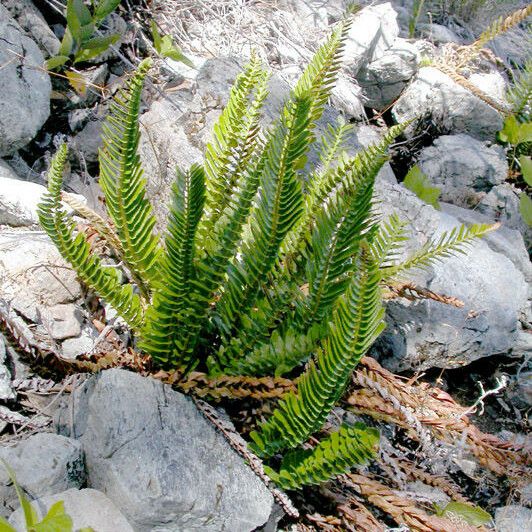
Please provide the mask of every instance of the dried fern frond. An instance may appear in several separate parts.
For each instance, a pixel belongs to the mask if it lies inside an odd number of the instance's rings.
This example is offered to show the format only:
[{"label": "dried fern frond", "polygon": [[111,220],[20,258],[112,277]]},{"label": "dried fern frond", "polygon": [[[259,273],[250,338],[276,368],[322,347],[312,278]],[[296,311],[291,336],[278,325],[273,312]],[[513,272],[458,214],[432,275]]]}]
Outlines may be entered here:
[{"label": "dried fern frond", "polygon": [[351,497],[344,503],[339,505],[337,508],[339,515],[342,519],[344,529],[359,531],[384,532],[387,528],[384,524],[380,523],[370,511],[370,510],[355,498]]},{"label": "dried fern frond", "polygon": [[[481,432],[469,419],[466,414],[467,409],[457,404],[447,393],[426,383],[411,383],[403,381],[382,367],[373,359],[365,356],[353,376],[353,383],[360,388],[351,393],[347,399],[348,404],[357,412],[398,425],[407,430],[410,437],[417,440],[424,437],[415,426],[421,426],[424,430],[428,430],[438,439],[453,443],[460,440],[466,434],[466,444],[482,466],[486,467],[498,475],[516,478],[522,474],[527,458],[519,446],[501,440],[495,436]],[[409,412],[406,417],[404,409]],[[399,410],[397,404],[402,405]]]},{"label": "dried fern frond", "polygon": [[485,30],[481,34],[475,42],[471,46],[477,49],[481,49],[490,41],[502,34],[508,31],[522,22],[532,14],[532,4],[529,4],[528,6],[514,12],[506,17],[502,16],[496,20]]},{"label": "dried fern frond", "polygon": [[387,285],[382,297],[386,300],[392,300],[398,298],[404,298],[412,302],[429,299],[435,301],[459,308],[464,308],[464,302],[454,297],[436,293],[426,288],[421,287],[410,282],[391,285]]},{"label": "dried fern frond", "polygon": [[[372,504],[392,517],[397,524],[405,524],[417,532],[447,532],[458,529],[450,520],[444,518],[428,514],[424,511],[418,508],[413,501],[404,497],[397,495],[394,491],[377,481],[362,475],[356,474],[349,474],[340,478],[342,483],[364,497]],[[459,527],[460,532],[486,532],[485,528],[476,528],[463,524]]]}]

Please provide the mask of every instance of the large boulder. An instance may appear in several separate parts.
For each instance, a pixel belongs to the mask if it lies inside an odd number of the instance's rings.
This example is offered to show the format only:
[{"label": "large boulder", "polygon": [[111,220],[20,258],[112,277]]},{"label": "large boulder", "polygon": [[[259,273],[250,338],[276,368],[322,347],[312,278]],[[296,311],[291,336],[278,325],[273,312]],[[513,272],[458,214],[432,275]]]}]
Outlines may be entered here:
[{"label": "large boulder", "polygon": [[[70,489],[59,493],[40,498],[31,502],[38,514],[39,518],[43,517],[54,503],[62,501],[64,505],[65,513],[69,515],[72,520],[73,530],[78,530],[88,527],[97,532],[134,532],[134,530],[112,501],[105,494],[93,489]],[[18,530],[23,530],[25,526],[24,515],[22,509],[18,509],[9,517],[9,523]]]},{"label": "large boulder", "polygon": [[[466,133],[475,138],[482,140],[494,140],[497,132],[503,128],[503,118],[500,113],[477,96],[451,79],[448,75],[433,67],[423,67],[419,71],[413,81],[404,91],[393,107],[393,115],[398,122],[413,120],[420,118],[430,118],[439,130],[446,133]],[[478,74],[474,79],[475,84],[479,85],[493,98],[499,98],[499,84],[491,83],[496,94],[490,94],[488,86],[481,85],[484,79],[493,82],[491,74]],[[413,136],[418,132],[413,124],[406,132],[407,136]]]},{"label": "large boulder", "polygon": [[3,44],[0,48],[0,63],[2,67],[0,74],[0,127],[0,156],[11,154],[31,141],[50,115],[50,105],[51,83],[48,73],[40,68],[43,64],[45,58],[34,41],[27,36],[5,8],[0,5],[0,40]]},{"label": "large boulder", "polygon": [[[49,433],[38,433],[18,443],[12,447],[0,447],[0,457],[13,469],[19,486],[27,493],[30,498],[36,498],[61,492],[68,489],[81,487],[85,481],[85,470],[82,450],[79,442],[60,435]],[[0,511],[4,516],[8,515],[19,506],[15,489],[5,469],[0,467],[0,498],[2,502]]]},{"label": "large boulder", "polygon": [[459,134],[438,137],[433,145],[423,149],[419,157],[419,165],[430,181],[441,189],[441,200],[465,207],[477,205],[483,195],[478,193],[489,192],[491,188],[504,182],[508,174],[508,166],[504,150],[499,146],[488,146],[484,143],[464,134]]},{"label": "large boulder", "polygon": [[[387,367],[394,371],[426,369],[431,367],[448,368],[460,367],[480,358],[511,351],[520,339],[519,317],[527,302],[528,287],[523,274],[509,258],[491,248],[488,242],[479,241],[470,246],[466,253],[446,259],[423,271],[412,271],[409,276],[414,282],[435,292],[456,297],[464,302],[464,308],[451,307],[431,300],[425,300],[415,304],[409,301],[395,300],[387,305],[387,328],[375,347],[375,353]],[[409,253],[421,246],[431,238],[436,238],[444,231],[452,230],[459,223],[457,218],[445,212],[436,210],[423,202],[401,185],[395,185],[383,181],[378,184],[382,213],[387,214],[396,213],[407,222],[411,238],[407,245]]]},{"label": "large boulder", "polygon": [[225,438],[198,410],[192,400],[157,381],[122,370],[112,369],[93,377],[74,393],[69,404],[61,413],[58,419],[59,430],[79,440],[85,452],[88,475],[88,486],[102,491],[117,505],[137,532],[201,529],[205,531],[248,531],[265,524],[272,510],[273,498],[267,488],[230,446]]}]

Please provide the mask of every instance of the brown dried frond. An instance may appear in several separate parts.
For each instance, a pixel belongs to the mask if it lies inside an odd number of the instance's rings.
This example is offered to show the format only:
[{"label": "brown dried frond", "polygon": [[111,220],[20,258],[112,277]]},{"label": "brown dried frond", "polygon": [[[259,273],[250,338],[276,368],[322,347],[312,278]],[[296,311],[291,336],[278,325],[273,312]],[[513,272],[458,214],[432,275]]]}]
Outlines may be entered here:
[{"label": "brown dried frond", "polygon": [[471,46],[478,49],[482,48],[490,41],[521,23],[532,14],[532,4],[529,4],[528,6],[518,10],[507,16],[506,17],[502,16],[493,22],[478,38]]},{"label": "brown dried frond", "polygon": [[164,372],[160,371],[151,375],[168,384],[176,385],[183,393],[191,393],[198,397],[219,400],[223,398],[234,399],[240,399],[249,398],[261,400],[279,398],[291,391],[295,390],[295,384],[292,380],[280,377],[261,377],[231,376],[209,377],[206,373],[196,372],[190,373],[185,379],[179,371]]},{"label": "brown dried frond", "polygon": [[410,480],[418,480],[429,486],[437,488],[441,490],[449,496],[454,501],[467,504],[470,501],[460,493],[460,488],[447,477],[432,474],[422,469],[413,463],[407,460],[396,459],[396,463],[401,470],[405,473]]},{"label": "brown dried frond", "polygon": [[330,532],[340,532],[345,529],[342,526],[342,520],[335,516],[326,516],[316,513],[312,514],[307,514],[306,519],[311,522],[314,526],[315,530]]},{"label": "brown dried frond", "polygon": [[389,488],[377,481],[362,475],[351,473],[340,477],[340,481],[368,500],[372,505],[380,509],[392,517],[397,524],[405,524],[415,531],[420,532],[448,532],[454,530],[462,532],[486,532],[486,528],[475,528],[465,524],[457,528],[456,524],[445,518],[429,514],[417,507],[414,501],[399,495]]},{"label": "brown dried frond", "polygon": [[417,301],[426,299],[430,299],[438,302],[459,308],[463,308],[464,304],[462,301],[454,297],[436,293],[426,288],[421,287],[411,282],[407,282],[405,283],[395,284],[386,286],[386,291],[383,295],[384,299],[390,300],[398,298],[404,298],[410,301]]},{"label": "brown dried frond", "polygon": [[[417,424],[428,430],[438,439],[449,442],[459,441],[463,438],[479,463],[499,475],[518,477],[524,472],[522,467],[527,461],[527,457],[520,446],[501,440],[495,436],[481,432],[469,419],[465,413],[467,409],[456,403],[449,394],[426,383],[413,383],[404,381],[383,368],[373,359],[365,356],[353,376],[353,383],[359,387],[348,396],[347,401],[355,411],[398,425],[405,429],[413,439],[420,440],[424,435],[418,433]],[[410,416],[405,416],[405,408]],[[397,408],[398,403],[402,408]]]},{"label": "brown dried frond", "polygon": [[455,67],[445,63],[446,62],[440,60],[433,63],[433,66],[448,76],[454,81],[477,96],[477,97],[502,114],[508,114],[511,110],[509,106],[503,102],[496,100],[488,95],[468,79],[459,72],[459,66]]},{"label": "brown dried frond", "polygon": [[357,532],[384,532],[387,527],[378,521],[368,508],[361,503],[355,498],[351,496],[344,504],[340,504],[337,508],[339,515],[342,519],[343,525],[346,530],[353,530]]}]

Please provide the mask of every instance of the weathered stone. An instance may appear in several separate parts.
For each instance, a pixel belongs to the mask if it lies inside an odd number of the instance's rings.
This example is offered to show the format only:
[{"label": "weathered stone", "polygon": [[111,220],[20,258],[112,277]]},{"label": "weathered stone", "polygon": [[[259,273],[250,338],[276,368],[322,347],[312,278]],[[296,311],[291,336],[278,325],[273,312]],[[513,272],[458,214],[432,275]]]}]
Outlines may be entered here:
[{"label": "weathered stone", "polygon": [[[482,140],[494,140],[496,132],[502,129],[503,124],[502,115],[467,89],[458,84],[445,74],[433,67],[423,67],[402,94],[393,108],[393,115],[398,122],[429,116],[440,129],[447,133],[466,133],[475,138]],[[416,126],[412,125],[407,129],[406,134],[411,137],[416,134]],[[476,78],[477,84],[480,79]]]},{"label": "weathered stone", "polygon": [[[449,368],[462,366],[482,357],[510,351],[519,338],[519,313],[526,306],[528,289],[523,275],[508,258],[490,248],[487,242],[479,241],[470,247],[466,254],[446,259],[425,271],[412,271],[409,276],[417,283],[436,292],[456,297],[464,302],[464,308],[457,308],[429,300],[415,304],[398,300],[390,302],[387,306],[387,328],[377,343],[375,352],[387,367],[395,371],[425,369],[432,367]],[[407,222],[413,238],[408,244],[409,250],[420,247],[430,238],[437,238],[442,231],[449,230],[458,225],[458,220],[445,212],[437,211],[400,185],[393,185],[382,181],[378,185],[381,208],[385,214],[396,213]]]},{"label": "weathered stone", "polygon": [[190,399],[155,380],[122,370],[112,369],[93,377],[73,393],[72,403],[63,410],[58,420],[59,429],[80,440],[85,452],[88,474],[88,485],[104,492],[114,501],[137,532],[199,529],[212,532],[220,530],[245,531],[252,530],[266,522],[272,509],[273,499],[267,488],[229,445],[223,436],[201,414]]},{"label": "weathered stone", "polygon": [[342,75],[340,75],[331,94],[331,104],[335,109],[339,111],[347,118],[353,118],[357,120],[366,120],[367,118],[363,102],[362,90],[358,84]]},{"label": "weathered stone", "polygon": [[12,399],[16,396],[11,387],[11,374],[6,364],[7,354],[7,349],[6,344],[2,335],[0,335],[0,400],[7,400]]},{"label": "weathered stone", "polygon": [[422,150],[419,159],[419,166],[433,184],[439,187],[441,191],[441,200],[465,207],[473,207],[478,204],[483,195],[477,194],[482,191],[488,191],[494,186],[504,182],[508,174],[508,165],[504,151],[501,146],[493,146],[489,147],[484,143],[464,134],[440,136],[435,140],[433,145]]},{"label": "weathered stone", "polygon": [[50,112],[50,103],[51,83],[47,72],[39,68],[44,63],[44,57],[35,43],[27,36],[5,8],[0,4],[0,40],[3,44],[0,48],[0,63],[2,67],[0,78],[0,149],[0,156],[11,154],[31,141],[49,116]]},{"label": "weathered stone", "polygon": [[417,70],[419,56],[416,46],[403,39],[396,39],[392,47],[385,51],[382,56],[361,69],[357,77],[367,106],[379,110],[384,108],[398,98],[405,87]]},{"label": "weathered stone", "polygon": [[[35,498],[60,492],[70,488],[79,488],[85,483],[84,461],[80,442],[62,436],[49,433],[38,433],[18,443],[12,447],[0,447],[0,457],[5,460],[15,473],[18,484],[31,498]],[[0,468],[0,495],[3,515],[8,515],[19,505],[15,490],[4,468]]]},{"label": "weathered stone", "polygon": [[78,337],[68,338],[61,343],[61,355],[64,359],[72,360],[81,355],[89,353],[94,347],[96,337],[92,328],[84,327]]},{"label": "weathered stone", "polygon": [[360,69],[365,65],[381,57],[388,48],[390,48],[399,34],[399,27],[397,21],[397,14],[390,3],[386,3],[366,7],[356,14],[346,40],[345,48],[343,57],[346,70],[351,76],[356,77]]},{"label": "weathered stone", "polygon": [[497,532],[513,532],[530,530],[532,523],[532,510],[523,506],[515,505],[510,505],[495,509],[495,525]]},{"label": "weathered stone", "polygon": [[454,32],[449,28],[440,24],[430,23],[421,23],[416,26],[417,31],[424,37],[437,44],[453,43],[462,44],[462,39]]},{"label": "weathered stone", "polygon": [[31,0],[1,0],[4,7],[8,9],[11,15],[22,28],[29,33],[47,57],[54,56],[58,54],[60,46],[60,42],[48,25],[41,12],[35,6]]},{"label": "weathered stone", "polygon": [[[112,501],[103,493],[93,489],[71,489],[59,493],[40,498],[31,502],[41,519],[53,504],[63,500],[65,512],[72,518],[73,530],[89,527],[98,532],[134,532],[134,530]],[[9,523],[22,531],[25,525],[22,509],[18,509],[9,517]]]},{"label": "weathered stone", "polygon": [[0,254],[2,258],[2,268],[0,268],[0,282],[2,299],[8,301],[12,308],[34,323],[40,323],[42,309],[62,303],[68,303],[77,300],[81,295],[81,288],[76,274],[60,255],[56,247],[46,235],[16,231],[0,231]]}]

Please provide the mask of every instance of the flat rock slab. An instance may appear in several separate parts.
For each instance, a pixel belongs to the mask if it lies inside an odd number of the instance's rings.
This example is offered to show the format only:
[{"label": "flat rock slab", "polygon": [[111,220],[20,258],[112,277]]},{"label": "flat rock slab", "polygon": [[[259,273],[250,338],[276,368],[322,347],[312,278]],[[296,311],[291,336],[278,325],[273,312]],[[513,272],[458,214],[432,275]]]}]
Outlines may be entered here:
[{"label": "flat rock slab", "polygon": [[118,506],[137,532],[186,530],[219,531],[249,531],[264,524],[270,516],[273,500],[271,493],[209,421],[204,418],[190,399],[155,380],[122,370],[112,369],[93,377],[74,393],[68,406],[58,415],[58,429],[81,441],[85,452],[89,486],[102,491]]},{"label": "flat rock slab", "polygon": [[[71,489],[66,491],[42,498],[32,502],[40,517],[46,514],[50,507],[58,501],[63,501],[66,513],[71,517],[74,531],[85,527],[91,527],[97,532],[134,532],[134,530],[111,500],[102,492],[92,489]],[[9,523],[20,530],[24,530],[24,519],[22,509],[17,509],[9,519]]]}]

